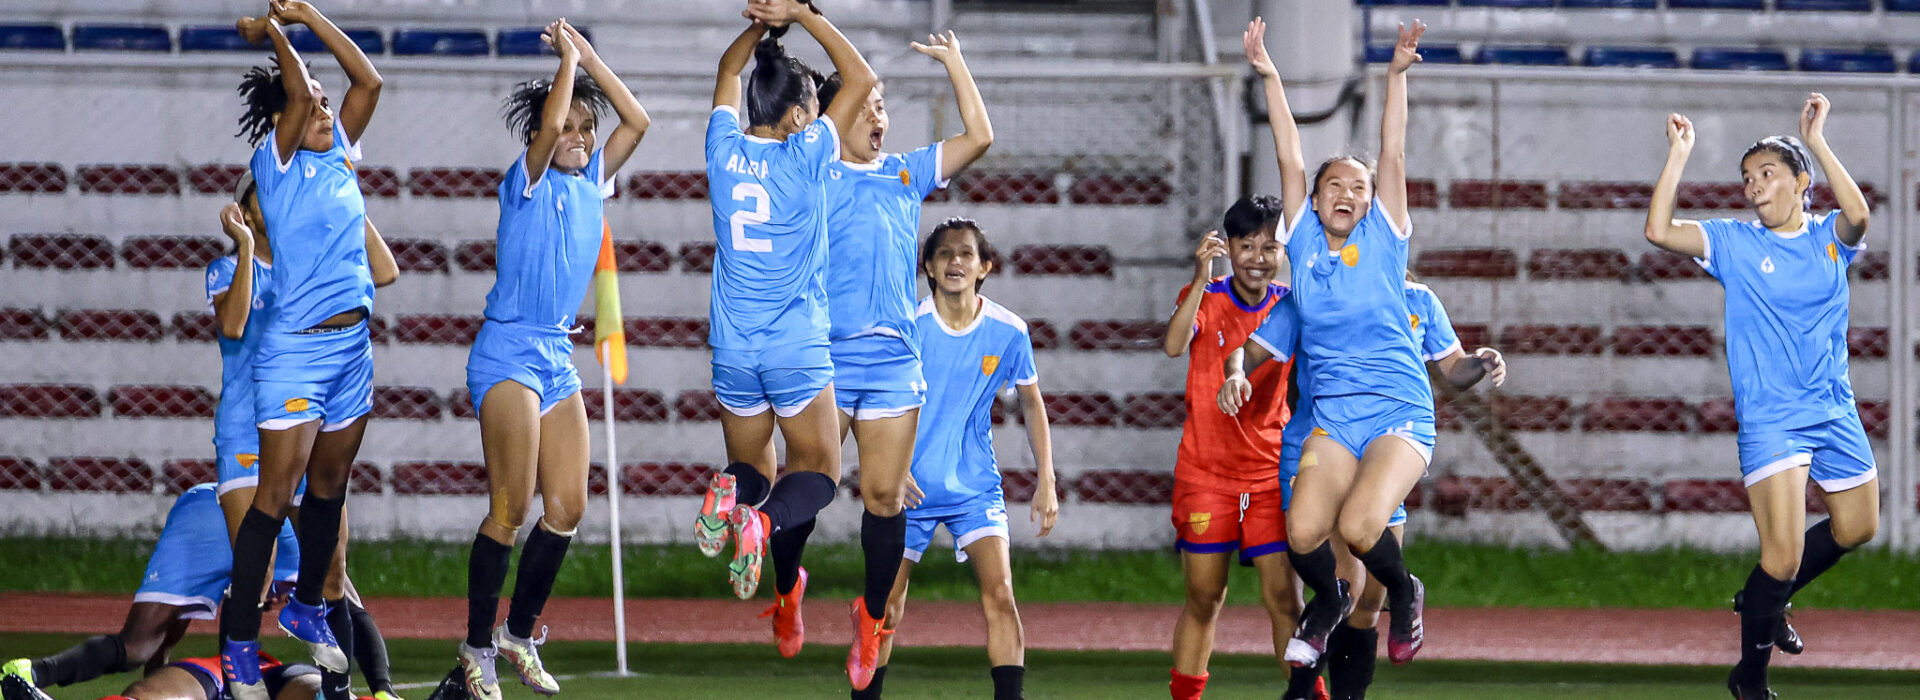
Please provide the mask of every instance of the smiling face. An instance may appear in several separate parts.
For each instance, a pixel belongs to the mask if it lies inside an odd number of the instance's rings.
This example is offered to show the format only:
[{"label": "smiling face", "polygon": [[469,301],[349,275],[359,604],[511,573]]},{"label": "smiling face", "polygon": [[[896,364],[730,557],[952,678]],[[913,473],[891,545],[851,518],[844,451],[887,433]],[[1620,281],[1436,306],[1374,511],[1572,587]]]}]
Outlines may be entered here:
[{"label": "smiling face", "polygon": [[882,86],[876,85],[854,121],[845,145],[846,154],[852,162],[870,163],[878,159],[882,151],[885,134],[890,125],[890,119],[887,115]]},{"label": "smiling face", "polygon": [[1317,181],[1312,198],[1312,206],[1326,231],[1339,236],[1349,235],[1368,212],[1372,198],[1372,176],[1366,167],[1348,157],[1326,164]]},{"label": "smiling face", "polygon": [[570,172],[578,172],[586,167],[591,157],[596,141],[595,131],[597,120],[592,110],[583,101],[575,101],[564,120],[557,140],[551,163],[555,167]]},{"label": "smiling face", "polygon": [[1244,298],[1260,299],[1271,282],[1282,253],[1280,244],[1272,228],[1267,228],[1244,236],[1228,239],[1227,244],[1235,286]]},{"label": "smiling face", "polygon": [[944,231],[923,266],[923,271],[937,291],[946,294],[958,294],[977,291],[993,268],[991,262],[984,259],[975,230],[964,227],[954,227]]},{"label": "smiling face", "polygon": [[1770,149],[1762,149],[1748,155],[1742,162],[1743,194],[1755,210],[1762,224],[1771,228],[1785,226],[1790,222],[1794,214],[1802,210],[1805,192],[1810,183],[1810,176],[1804,172],[1797,173],[1778,152]]}]

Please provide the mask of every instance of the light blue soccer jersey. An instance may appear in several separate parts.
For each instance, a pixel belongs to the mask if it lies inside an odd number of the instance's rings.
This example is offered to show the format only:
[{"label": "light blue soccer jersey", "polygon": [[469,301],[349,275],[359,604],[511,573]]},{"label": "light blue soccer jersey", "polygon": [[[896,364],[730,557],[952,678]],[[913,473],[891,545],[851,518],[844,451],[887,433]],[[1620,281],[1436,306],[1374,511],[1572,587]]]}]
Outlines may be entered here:
[{"label": "light blue soccer jersey", "polygon": [[1407,236],[1396,230],[1377,198],[1339,250],[1330,250],[1317,214],[1306,210],[1289,231],[1286,247],[1291,264],[1292,293],[1282,304],[1296,307],[1300,321],[1300,350],[1312,360],[1310,381],[1318,396],[1372,394],[1418,406],[1432,407],[1431,390],[1410,321],[1404,286],[1408,254]]},{"label": "light blue soccer jersey", "polygon": [[276,268],[278,310],[267,330],[279,334],[311,329],[332,316],[357,309],[372,309],[374,293],[365,246],[366,208],[351,161],[360,159],[359,144],[351,144],[336,120],[333,147],[325,153],[299,149],[284,164],[278,158],[275,132],[270,132],[255,151],[249,168],[256,180],[259,204],[269,232],[268,238]]},{"label": "light blue soccer jersey", "polygon": [[492,321],[546,327],[571,328],[593,275],[602,236],[605,198],[612,195],[614,184],[603,171],[603,150],[594,152],[585,169],[575,175],[550,167],[537,181],[529,182],[524,151],[507,171],[497,193],[500,212],[496,235],[496,280],[486,299],[485,318]]},{"label": "light blue soccer jersey", "polygon": [[1412,330],[1423,361],[1437,361],[1449,356],[1462,347],[1444,305],[1427,285],[1407,281],[1404,286]]},{"label": "light blue soccer jersey", "polygon": [[[1435,293],[1426,285],[1405,281],[1404,289],[1414,337],[1420,348],[1423,361],[1437,361],[1450,355],[1461,346],[1448,314]],[[1302,445],[1312,428],[1313,420],[1312,404],[1315,393],[1312,380],[1313,372],[1311,357],[1297,357],[1295,385],[1298,397],[1293,416],[1283,432],[1283,444]],[[1252,337],[1273,353],[1282,362],[1296,349],[1299,334],[1297,312],[1282,315],[1277,309]]]},{"label": "light blue soccer jersey", "polygon": [[723,350],[755,350],[783,344],[825,343],[829,331],[828,300],[824,285],[827,255],[825,182],[829,165],[839,157],[839,136],[831,117],[824,116],[782,142],[743,133],[736,109],[722,105],[712,111],[705,139],[708,184],[717,244],[710,303],[710,346]]},{"label": "light blue soccer jersey", "polygon": [[1794,233],[1776,233],[1755,222],[1720,219],[1701,221],[1707,256],[1698,260],[1725,288],[1725,349],[1741,431],[1793,429],[1844,417],[1856,410],[1848,370],[1849,288],[1846,269],[1865,245],[1848,246],[1837,239],[1838,210],[1818,217],[1808,213],[1806,227]]},{"label": "light blue soccer jersey", "polygon": [[1033,385],[1039,380],[1026,323],[1018,315],[982,296],[980,312],[970,327],[958,330],[947,327],[941,320],[930,297],[919,303],[917,319],[927,384],[927,401],[920,413],[911,472],[926,498],[911,512],[916,516],[932,517],[956,514],[982,494],[1000,492],[1001,478],[992,445],[991,407],[997,393],[1009,384]]},{"label": "light blue soccer jersey", "polygon": [[831,322],[830,339],[836,341],[868,335],[886,335],[904,338],[915,348],[914,331],[918,227],[923,199],[947,183],[939,178],[942,144],[937,143],[906,154],[884,154],[875,163],[863,164],[836,160],[830,167],[826,184],[829,253],[826,284]]},{"label": "light blue soccer jersey", "polygon": [[[252,301],[247,323],[240,340],[217,335],[222,367],[221,389],[215,417],[214,443],[241,441],[257,445],[252,362],[254,353],[273,312],[273,298],[270,288],[272,266],[255,258],[251,260],[253,270]],[[216,296],[226,293],[232,286],[238,263],[236,255],[226,255],[210,262],[207,267],[206,292],[210,312]]]}]

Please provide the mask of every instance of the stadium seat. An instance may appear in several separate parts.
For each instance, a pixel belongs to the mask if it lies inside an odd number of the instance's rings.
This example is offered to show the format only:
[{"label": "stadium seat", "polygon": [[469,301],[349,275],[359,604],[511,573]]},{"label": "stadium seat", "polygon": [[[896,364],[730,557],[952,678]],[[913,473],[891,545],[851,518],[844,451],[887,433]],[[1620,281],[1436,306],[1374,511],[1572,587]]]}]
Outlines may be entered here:
[{"label": "stadium seat", "polygon": [[1112,276],[1114,266],[1112,253],[1106,246],[1088,245],[1022,245],[1014,247],[1011,264],[1012,268],[1016,273],[1024,275],[1073,275]]},{"label": "stadium seat", "polygon": [[1518,257],[1512,250],[1499,248],[1455,248],[1450,249],[1423,250],[1416,255],[1413,267],[1417,275],[1424,278],[1515,279],[1518,274]]},{"label": "stadium seat", "polygon": [[1528,278],[1537,280],[1627,280],[1630,264],[1625,252],[1615,249],[1536,249],[1529,254],[1527,265]]},{"label": "stadium seat", "polygon": [[114,253],[112,244],[105,237],[71,234],[20,234],[10,237],[9,246],[13,267],[61,270],[111,269],[114,265]]},{"label": "stadium seat", "polygon": [[1652,192],[1652,184],[1643,182],[1562,182],[1559,186],[1557,203],[1560,208],[1581,210],[1594,209],[1626,209],[1643,210],[1649,206]]},{"label": "stadium seat", "polygon": [[1493,398],[1495,418],[1509,430],[1527,431],[1567,432],[1573,428],[1573,413],[1570,401],[1562,397],[1502,395]]},{"label": "stadium seat", "polygon": [[[1030,503],[1037,491],[1037,485],[1038,475],[1036,470],[1024,469],[1002,470],[1002,487],[1005,500],[1009,503]],[[1060,495],[1056,483],[1056,496]]]},{"label": "stadium seat", "polygon": [[373,393],[372,418],[387,420],[437,420],[441,415],[443,407],[439,396],[431,389],[420,387],[390,386],[375,386]]},{"label": "stadium seat", "polygon": [[465,388],[458,388],[449,393],[446,403],[449,415],[457,419],[470,419],[475,418],[476,414],[471,405],[471,395],[469,390]]},{"label": "stadium seat", "polygon": [[[1811,208],[1815,210],[1827,210],[1839,208],[1837,199],[1828,185],[1816,183],[1810,187],[1809,194],[1812,200]],[[1888,202],[1887,195],[1870,182],[1859,182],[1858,184],[1871,209],[1877,209]]]},{"label": "stadium seat", "polygon": [[1503,65],[1564,66],[1572,64],[1565,46],[1528,45],[1511,46],[1491,45],[1482,45],[1476,55],[1475,62],[1482,64]]},{"label": "stadium seat", "polygon": [[1164,347],[1166,328],[1164,322],[1150,320],[1095,320],[1076,322],[1070,331],[1069,341],[1075,349],[1087,351],[1141,351],[1158,350]]},{"label": "stadium seat", "polygon": [[1426,209],[1436,208],[1439,202],[1438,189],[1437,183],[1431,180],[1407,180],[1408,207]]},{"label": "stadium seat", "polygon": [[271,46],[257,47],[248,42],[232,24],[217,26],[185,26],[179,30],[179,44],[181,52],[271,52]]},{"label": "stadium seat", "polygon": [[214,417],[216,402],[214,395],[204,388],[196,386],[116,386],[109,391],[108,400],[116,417],[125,418],[183,418],[202,419]]},{"label": "stadium seat", "polygon": [[1480,180],[1454,180],[1450,185],[1448,196],[1449,206],[1454,208],[1531,209],[1546,209],[1550,200],[1545,183],[1534,182]]},{"label": "stadium seat", "polygon": [[1740,479],[1679,479],[1666,481],[1662,486],[1662,511],[1668,513],[1744,513],[1748,511],[1748,500],[1745,487]]},{"label": "stadium seat", "polygon": [[1622,326],[1615,329],[1613,350],[1616,355],[1629,356],[1707,357],[1712,355],[1715,348],[1715,339],[1711,328],[1704,326]]},{"label": "stadium seat", "polygon": [[1365,5],[1393,5],[1416,6],[1445,6],[1451,3],[1452,0],[1356,0],[1356,4]]},{"label": "stadium seat", "polygon": [[1512,512],[1530,509],[1534,506],[1510,477],[1455,476],[1445,479],[1450,482],[1443,487],[1441,483],[1435,483],[1436,490],[1446,494],[1449,499],[1463,499],[1464,503],[1448,504],[1463,511],[1472,510]]},{"label": "stadium seat", "polygon": [[[1908,66],[1908,72],[1911,74],[1920,74],[1920,51],[1917,51],[1910,55]],[[1920,8],[1911,11],[1920,12]]]},{"label": "stadium seat", "polygon": [[1477,324],[1455,323],[1454,328],[1455,333],[1463,348],[1470,350],[1491,345],[1492,333],[1487,324]]},{"label": "stadium seat", "polygon": [[638,199],[678,201],[705,200],[707,196],[706,173],[699,171],[649,171],[635,173],[629,180],[625,189],[628,195]]},{"label": "stadium seat", "polygon": [[622,328],[630,345],[648,347],[693,348],[705,347],[709,333],[709,324],[707,318],[693,317],[627,317]]},{"label": "stadium seat", "polygon": [[1055,392],[1044,395],[1050,423],[1055,426],[1094,427],[1113,427],[1116,423],[1119,410],[1118,405],[1109,395],[1098,393]]},{"label": "stadium seat", "polygon": [[0,385],[0,417],[35,418],[96,418],[103,414],[99,395],[94,389],[81,385],[39,384],[15,384],[11,385]]},{"label": "stadium seat", "polygon": [[[1647,68],[1672,69],[1681,68],[1678,53],[1671,49],[1659,47],[1599,46],[1590,46],[1585,50],[1581,64],[1593,67]],[[1653,3],[1648,2],[1648,10]]]},{"label": "stadium seat", "polygon": [[1668,0],[1668,7],[1672,9],[1723,9],[1760,10],[1764,9],[1764,0]]},{"label": "stadium seat", "polygon": [[1174,480],[1173,473],[1165,471],[1099,470],[1084,471],[1071,482],[1071,489],[1080,503],[1145,505],[1158,505],[1170,503]]},{"label": "stadium seat", "polygon": [[1737,416],[1733,400],[1729,398],[1717,398],[1704,401],[1695,407],[1696,429],[1702,433],[1716,434],[1737,432]]},{"label": "stadium seat", "polygon": [[1666,251],[1657,250],[1647,252],[1642,254],[1636,267],[1636,276],[1641,279],[1652,281],[1685,280],[1707,280],[1712,278],[1710,274],[1690,257]]},{"label": "stadium seat", "polygon": [[672,252],[664,245],[657,242],[649,241],[620,240],[617,236],[613,245],[616,269],[624,273],[657,273],[666,272],[671,269],[674,259]]},{"label": "stadium seat", "polygon": [[1807,48],[1800,51],[1800,70],[1807,71],[1860,73],[1894,73],[1898,70],[1893,54],[1884,50],[1865,50],[1818,48]]},{"label": "stadium seat", "polygon": [[83,24],[74,26],[72,39],[75,50],[100,50],[154,52],[168,52],[172,50],[172,42],[165,27],[157,26],[115,25],[97,25]]},{"label": "stadium seat", "polygon": [[[1604,352],[1606,345],[1601,328],[1596,325],[1551,325],[1526,324],[1506,326],[1500,331],[1498,347],[1503,352],[1513,354],[1552,355],[1598,355]],[[1462,338],[1463,347],[1477,347]]]},{"label": "stadium seat", "polygon": [[1012,204],[1059,204],[1060,196],[1051,174],[1017,173],[982,171],[970,171],[958,177],[953,185],[969,203]]},{"label": "stadium seat", "polygon": [[[1785,53],[1777,49],[1755,48],[1706,47],[1696,49],[1693,54],[1692,67],[1696,69],[1713,70],[1740,70],[1785,71],[1790,69]],[[1760,0],[1752,0],[1754,9],[1759,9]],[[1697,2],[1701,0],[1683,0],[1687,2]],[[1726,0],[1730,2],[1739,2],[1743,0]]]},{"label": "stadium seat", "polygon": [[128,267],[134,269],[186,269],[198,271],[203,269],[213,260],[226,254],[228,244],[221,238],[195,236],[142,236],[126,238],[121,247],[121,257]]},{"label": "stadium seat", "polygon": [[1888,357],[1889,331],[1886,327],[1855,327],[1848,329],[1849,356],[1853,358],[1882,359]]},{"label": "stadium seat", "polygon": [[483,317],[477,316],[438,314],[418,314],[414,315],[401,315],[396,318],[393,329],[395,342],[413,344],[433,344],[471,346],[483,322]]},{"label": "stadium seat", "polygon": [[383,317],[376,315],[368,318],[367,321],[370,342],[377,344],[385,344],[388,340],[388,321]]},{"label": "stadium seat", "polygon": [[65,339],[79,341],[125,341],[154,342],[164,338],[165,328],[156,312],[141,310],[72,310],[61,313],[58,320],[60,336]]},{"label": "stadium seat", "polygon": [[54,491],[69,491],[115,493],[143,493],[151,491],[154,483],[152,471],[145,462],[135,458],[84,457],[56,457],[49,460],[46,473],[49,488]]},{"label": "stadium seat", "polygon": [[[1423,63],[1436,64],[1464,64],[1464,56],[1457,45],[1443,44],[1421,45],[1418,51]],[[1369,44],[1365,49],[1365,60],[1370,63],[1390,63],[1395,48],[1391,42]],[[1437,4],[1446,4],[1444,1]]]},{"label": "stadium seat", "polygon": [[[669,415],[668,407],[661,393],[653,390],[633,389],[616,389],[613,396],[614,419],[618,422],[639,422],[654,423],[667,422]],[[581,396],[589,420],[601,420],[605,414],[604,396],[601,389],[582,389]]]},{"label": "stadium seat", "polygon": [[1689,432],[1687,417],[1692,413],[1684,399],[1672,398],[1608,397],[1589,403],[1583,408],[1584,418],[1583,428],[1590,432],[1661,432],[1666,433]]},{"label": "stadium seat", "polygon": [[679,393],[675,400],[675,413],[679,421],[690,422],[710,422],[719,420],[725,410],[718,402],[712,390],[687,390]]},{"label": "stadium seat", "polygon": [[358,461],[350,468],[349,487],[352,493],[363,493],[378,494],[384,492],[382,473],[379,467],[370,462]]},{"label": "stadium seat", "polygon": [[1700,210],[1717,211],[1735,210],[1746,211],[1750,206],[1746,199],[1739,183],[1683,183],[1678,188],[1676,199],[1676,207],[1678,211]]},{"label": "stadium seat", "polygon": [[468,462],[435,461],[401,462],[392,466],[391,477],[393,493],[400,495],[483,495],[488,493],[485,464]]},{"label": "stadium seat", "polygon": [[445,246],[436,241],[427,239],[398,239],[388,238],[387,242],[399,270],[408,273],[444,273],[449,271],[449,254]]},{"label": "stadium seat", "polygon": [[1858,414],[1865,430],[1871,437],[1883,439],[1887,437],[1889,428],[1890,417],[1888,404],[1880,401],[1858,401],[1857,406]]},{"label": "stadium seat", "polygon": [[1776,10],[1786,12],[1871,12],[1873,8],[1872,0],[1776,0]]},{"label": "stadium seat", "polygon": [[413,197],[448,198],[497,198],[498,188],[503,178],[503,171],[496,168],[471,168],[434,167],[410,169],[408,173],[408,190]]},{"label": "stadium seat", "polygon": [[1487,7],[1516,9],[1551,8],[1555,6],[1555,0],[1457,0],[1462,7]]},{"label": "stadium seat", "polygon": [[66,42],[60,26],[55,24],[10,24],[0,26],[0,50],[47,50],[60,51],[66,49]]},{"label": "stadium seat", "polygon": [[216,482],[218,478],[217,464],[211,459],[174,459],[163,462],[162,473],[163,486],[169,494],[180,494],[198,484]]},{"label": "stadium seat", "polygon": [[1920,0],[1884,0],[1885,7],[1888,12],[1920,12]]},{"label": "stadium seat", "polygon": [[[365,53],[376,56],[385,52],[386,44],[380,30],[372,28],[341,28],[344,34]],[[305,27],[293,27],[286,31],[290,43],[301,53],[319,55],[327,51],[322,41]]]},{"label": "stadium seat", "polygon": [[1651,10],[1656,9],[1656,0],[1560,0],[1560,7],[1574,9],[1616,9],[1639,10]]},{"label": "stadium seat", "polygon": [[170,330],[176,339],[185,342],[212,342],[217,340],[219,331],[214,317],[211,313],[202,311],[176,313],[170,324]]},{"label": "stadium seat", "polygon": [[467,272],[494,272],[496,263],[496,241],[488,239],[463,241],[454,248],[454,264],[461,270]]},{"label": "stadium seat", "polygon": [[1848,271],[1856,281],[1878,281],[1888,279],[1890,275],[1890,261],[1888,255],[1883,251],[1876,251],[1870,250],[1858,255]]},{"label": "stadium seat", "polygon": [[1574,508],[1584,511],[1615,512],[1647,512],[1653,510],[1653,488],[1648,482],[1632,479],[1612,479],[1577,478],[1556,480],[1555,485],[1562,495]]},{"label": "stadium seat", "polygon": [[25,308],[0,308],[0,341],[11,340],[44,340],[49,337],[52,323],[35,309]]},{"label": "stadium seat", "polygon": [[244,164],[209,163],[193,166],[188,171],[188,189],[197,194],[231,197],[234,189],[240,178],[248,172],[248,166]]},{"label": "stadium seat", "polygon": [[402,189],[400,176],[396,170],[389,167],[380,167],[356,166],[356,172],[362,193],[366,197],[389,198],[398,197]]},{"label": "stadium seat", "polygon": [[392,34],[392,53],[396,56],[436,55],[443,56],[485,56],[491,51],[486,33],[477,29],[426,29],[404,28],[394,30]]},{"label": "stadium seat", "polygon": [[67,190],[68,178],[66,173],[58,164],[48,163],[0,163],[0,193],[41,194],[63,193]]},{"label": "stadium seat", "polygon": [[1172,187],[1163,177],[1143,174],[1096,174],[1076,178],[1069,190],[1069,199],[1073,204],[1088,205],[1146,205],[1157,206],[1166,204],[1172,193]]},{"label": "stadium seat", "polygon": [[1051,322],[1041,319],[1025,319],[1028,326],[1028,335],[1035,351],[1055,349],[1059,347],[1059,336],[1058,332]]},{"label": "stadium seat", "polygon": [[1123,424],[1133,428],[1178,428],[1183,425],[1187,414],[1184,394],[1175,392],[1148,392],[1125,396],[1122,412]]},{"label": "stadium seat", "polygon": [[91,194],[147,195],[178,195],[181,189],[180,174],[165,165],[112,164],[108,165],[82,165],[77,167],[76,172],[81,192]]},{"label": "stadium seat", "polygon": [[0,490],[39,491],[42,485],[42,477],[39,467],[30,459],[12,456],[0,456]]},{"label": "stadium seat", "polygon": [[711,465],[669,462],[665,463],[645,463],[622,465],[622,492],[628,495],[637,496],[703,496],[712,475],[717,471]]},{"label": "stadium seat", "polygon": [[716,253],[716,244],[712,242],[690,242],[681,244],[678,255],[683,272],[707,274],[712,272]]},{"label": "stadium seat", "polygon": [[[529,56],[554,55],[552,51],[541,38],[544,31],[544,27],[525,27],[523,28],[502,28],[496,34],[495,46],[498,56]],[[576,27],[591,45],[593,37],[590,29],[583,27]]]}]

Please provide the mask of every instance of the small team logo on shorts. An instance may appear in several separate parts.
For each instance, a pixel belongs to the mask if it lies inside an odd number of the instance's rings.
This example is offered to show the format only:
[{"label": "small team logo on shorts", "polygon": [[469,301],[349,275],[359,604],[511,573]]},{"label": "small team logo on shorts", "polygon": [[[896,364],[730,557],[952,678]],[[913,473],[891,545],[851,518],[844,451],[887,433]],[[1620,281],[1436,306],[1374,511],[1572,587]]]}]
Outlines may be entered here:
[{"label": "small team logo on shorts", "polygon": [[285,410],[290,413],[297,413],[306,411],[309,407],[309,400],[304,398],[287,399],[284,404]]},{"label": "small team logo on shorts", "polygon": [[1210,525],[1211,513],[1190,513],[1188,519],[1188,527],[1196,535],[1204,534]]},{"label": "small team logo on shorts", "polygon": [[236,454],[235,459],[239,466],[244,470],[250,470],[254,468],[259,459],[257,454]]},{"label": "small team logo on shorts", "polygon": [[991,375],[997,368],[1000,360],[1000,356],[990,355],[982,357],[981,364],[981,370],[983,375]]},{"label": "small team logo on shorts", "polygon": [[1330,435],[1324,428],[1315,426],[1311,431],[1310,435],[1313,436],[1326,437]]},{"label": "small team logo on shorts", "polygon": [[1356,244],[1350,244],[1341,249],[1341,259],[1344,264],[1349,267],[1355,267],[1359,261],[1360,253]]}]

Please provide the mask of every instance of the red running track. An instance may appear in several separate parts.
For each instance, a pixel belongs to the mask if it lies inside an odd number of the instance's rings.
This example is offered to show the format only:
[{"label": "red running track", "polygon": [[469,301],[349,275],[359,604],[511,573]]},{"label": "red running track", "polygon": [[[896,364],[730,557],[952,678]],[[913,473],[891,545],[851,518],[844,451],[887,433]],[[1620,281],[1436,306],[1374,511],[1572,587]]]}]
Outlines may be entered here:
[{"label": "red running track", "polygon": [[[1426,659],[1651,664],[1729,665],[1735,660],[1738,634],[1730,611],[1577,609],[1438,608],[1428,610]],[[1775,655],[1777,666],[1920,670],[1920,611],[1799,611],[1793,622],[1808,641],[1808,652],[1798,657]],[[1168,647],[1178,606],[1105,603],[1021,605],[1029,647],[1037,649],[1159,651]],[[629,641],[680,643],[771,643],[769,622],[755,618],[765,602],[669,599],[627,601]],[[94,634],[119,629],[129,598],[116,596],[0,593],[0,632],[48,632]],[[464,598],[384,598],[367,601],[387,637],[458,640],[464,633]],[[901,644],[919,646],[983,646],[985,620],[973,602],[910,602],[898,639]],[[543,620],[557,640],[612,641],[614,634],[610,600],[572,598],[549,601]],[[1221,653],[1270,654],[1273,648],[1265,612],[1257,607],[1231,607],[1223,612],[1215,647]],[[807,608],[809,641],[832,646],[848,644],[850,628],[845,601],[815,599]],[[212,634],[212,623],[198,622],[194,632]]]}]

